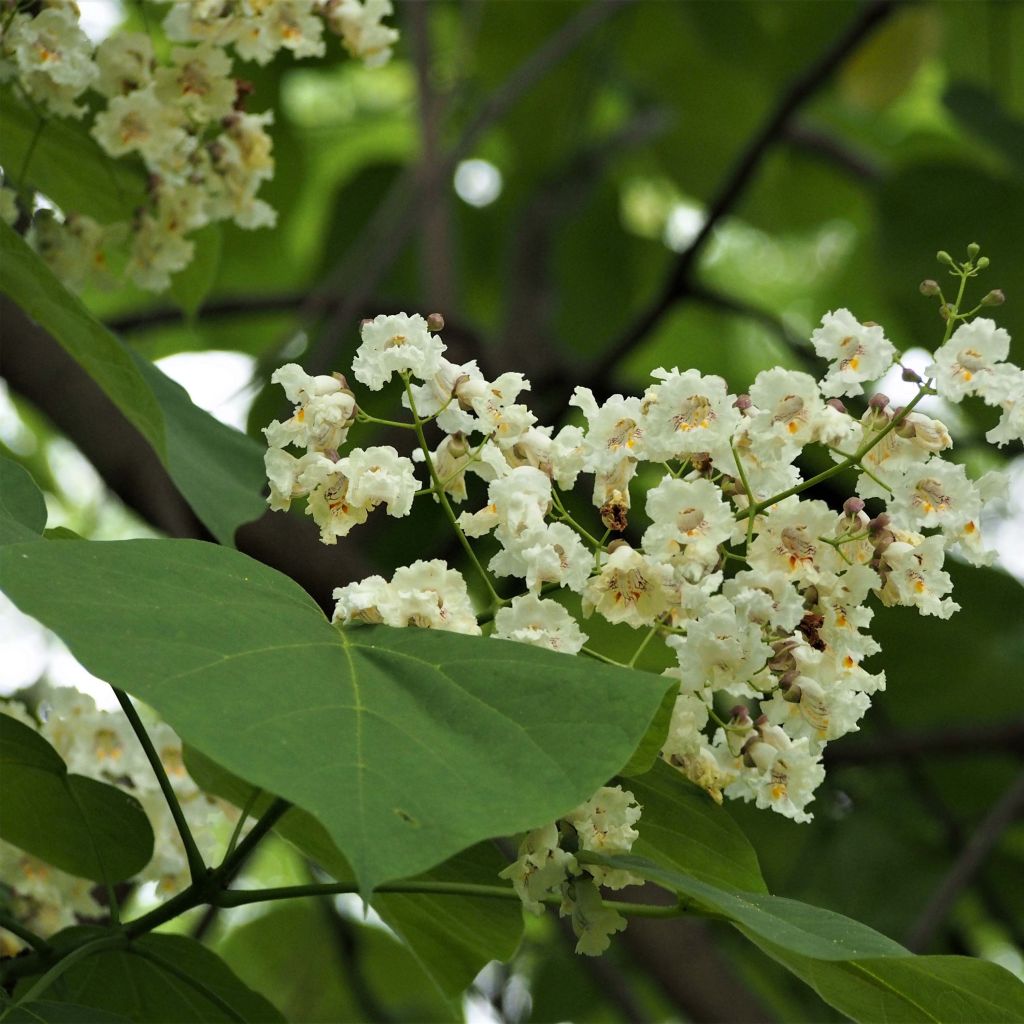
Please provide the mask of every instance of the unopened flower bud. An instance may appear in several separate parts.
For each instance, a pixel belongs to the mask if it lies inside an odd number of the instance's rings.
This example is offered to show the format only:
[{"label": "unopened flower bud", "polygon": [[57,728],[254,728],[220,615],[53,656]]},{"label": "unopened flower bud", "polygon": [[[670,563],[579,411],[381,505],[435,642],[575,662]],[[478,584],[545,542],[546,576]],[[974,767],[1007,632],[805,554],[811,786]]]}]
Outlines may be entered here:
[{"label": "unopened flower bud", "polygon": [[733,405],[742,412],[746,412],[752,405],[752,400],[748,394],[741,394],[736,397]]},{"label": "unopened flower bud", "polygon": [[967,251],[969,259],[974,260],[980,252],[980,244],[973,242],[967,246]]},{"label": "unopened flower bud", "polygon": [[890,399],[884,393],[878,392],[872,396],[868,403],[869,407],[874,410],[884,412],[890,403]]},{"label": "unopened flower bud", "polygon": [[977,269],[981,270],[985,269],[990,265],[990,261],[988,257],[982,257],[977,260],[975,265]]},{"label": "unopened flower bud", "polygon": [[697,453],[691,456],[691,466],[701,477],[711,477],[713,470],[712,461],[710,457],[707,453]]},{"label": "unopened flower bud", "polygon": [[955,264],[950,254],[943,250],[939,250],[936,254],[936,258],[938,262],[946,266],[955,267]]},{"label": "unopened flower bud", "polygon": [[844,501],[843,510],[847,516],[854,517],[864,509],[865,505],[864,501],[860,498],[855,496],[851,496]]},{"label": "unopened flower bud", "polygon": [[885,513],[881,513],[869,522],[868,529],[873,533],[879,532],[889,527],[891,520],[890,516]]},{"label": "unopened flower bud", "polygon": [[939,306],[939,315],[944,320],[948,320],[955,312],[955,307],[949,303],[945,303]]},{"label": "unopened flower bud", "polygon": [[936,281],[932,279],[925,279],[920,283],[919,288],[921,294],[929,297],[940,295],[940,287]]},{"label": "unopened flower bud", "polygon": [[445,323],[443,316],[439,313],[430,313],[426,320],[428,331],[436,333],[444,329]]},{"label": "unopened flower bud", "polygon": [[843,402],[838,398],[830,398],[826,404],[840,413],[846,413],[847,410]]},{"label": "unopened flower bud", "polygon": [[903,381],[911,383],[919,383],[923,380],[920,375],[910,367],[903,367],[901,376]]},{"label": "unopened flower bud", "polygon": [[1005,293],[1000,289],[993,289],[981,299],[981,305],[986,306],[995,306],[1002,305],[1005,301]]},{"label": "unopened flower bud", "polygon": [[623,546],[629,546],[628,541],[621,538],[618,538],[611,541],[607,546],[607,552],[609,555]]},{"label": "unopened flower bud", "polygon": [[731,710],[731,723],[736,724],[752,724],[750,718],[748,709],[745,705],[737,704]]}]

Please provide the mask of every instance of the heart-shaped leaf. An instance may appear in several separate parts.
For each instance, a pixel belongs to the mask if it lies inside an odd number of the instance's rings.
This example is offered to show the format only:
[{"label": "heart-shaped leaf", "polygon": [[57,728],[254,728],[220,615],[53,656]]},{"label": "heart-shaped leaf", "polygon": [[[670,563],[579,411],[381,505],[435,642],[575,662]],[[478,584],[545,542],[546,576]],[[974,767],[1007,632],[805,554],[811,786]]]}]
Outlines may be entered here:
[{"label": "heart-shaped leaf", "polygon": [[520,644],[429,630],[364,627],[342,631],[329,624],[311,598],[295,582],[237,552],[201,542],[148,540],[105,543],[13,545],[3,549],[0,564],[5,589],[18,606],[58,633],[88,670],[150,703],[188,742],[233,772],[315,814],[349,861],[364,892],[387,880],[414,876],[484,838],[534,828],[569,811],[622,768],[643,738],[672,680],[612,667]]},{"label": "heart-shaped leaf", "polygon": [[11,460],[0,457],[0,545],[38,539],[45,527],[47,515],[44,497],[31,476],[21,465]]},{"label": "heart-shaped leaf", "polygon": [[64,761],[48,742],[25,724],[0,713],[0,837],[68,873],[100,882],[112,883],[132,876],[144,867],[152,857],[154,840],[151,824],[139,802],[121,788],[68,772]]}]

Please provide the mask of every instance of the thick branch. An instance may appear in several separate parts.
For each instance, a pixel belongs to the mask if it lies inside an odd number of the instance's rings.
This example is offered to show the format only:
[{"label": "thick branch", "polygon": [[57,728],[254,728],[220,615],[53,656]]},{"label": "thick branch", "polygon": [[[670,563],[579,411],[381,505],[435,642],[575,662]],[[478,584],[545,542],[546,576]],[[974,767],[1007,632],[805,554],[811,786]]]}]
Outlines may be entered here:
[{"label": "thick branch", "polygon": [[611,389],[615,368],[626,353],[651,330],[674,303],[689,294],[691,277],[699,258],[717,226],[736,206],[758,170],[766,154],[783,136],[794,117],[820,90],[843,63],[896,7],[896,0],[873,0],[860,13],[831,47],[820,56],[790,85],[757,133],[752,137],[733,165],[718,193],[711,203],[704,224],[688,248],[681,253],[655,298],[606,350],[591,373],[593,390],[606,394]]},{"label": "thick branch", "polygon": [[902,759],[909,755],[982,756],[1009,754],[1024,758],[1024,720],[1007,723],[960,726],[923,732],[900,733],[830,744],[825,753],[825,763],[829,768],[852,764],[875,763],[881,760]]}]

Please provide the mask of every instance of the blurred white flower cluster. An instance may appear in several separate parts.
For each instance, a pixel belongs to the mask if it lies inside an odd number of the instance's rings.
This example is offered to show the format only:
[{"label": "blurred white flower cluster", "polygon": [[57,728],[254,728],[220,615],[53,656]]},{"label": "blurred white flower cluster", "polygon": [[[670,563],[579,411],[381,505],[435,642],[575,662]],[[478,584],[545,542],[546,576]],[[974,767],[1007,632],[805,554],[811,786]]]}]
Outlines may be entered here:
[{"label": "blurred white flower cluster", "polygon": [[[210,223],[229,220],[246,230],[275,225],[276,212],[256,194],[275,171],[269,127],[273,112],[247,113],[245,107],[249,86],[235,75],[233,57],[266,65],[281,49],[299,58],[325,55],[324,28],[340,36],[348,51],[373,67],[387,62],[398,33],[381,21],[393,12],[390,0],[185,0],[172,4],[162,27],[172,43],[169,63],[160,62],[149,34],[117,31],[95,48],[78,25],[78,5],[70,0],[48,0],[36,14],[17,12],[4,18],[0,30],[0,81],[10,80],[40,115],[91,119],[91,134],[110,158],[137,155],[148,174],[148,198],[131,221],[101,224],[84,212],[71,211],[62,219],[49,209],[35,212],[29,240],[67,285],[77,291],[89,284],[107,285],[121,273],[140,288],[161,292],[192,261],[196,243],[188,236]],[[17,195],[7,184],[0,188],[0,216],[10,224],[19,218]],[[100,103],[83,103],[90,90],[100,95]],[[127,261],[119,267],[118,253],[127,248]]]},{"label": "blurred white flower cluster", "polygon": [[[141,803],[154,830],[154,855],[141,873],[130,880],[132,887],[153,882],[161,895],[173,895],[191,882],[185,851],[169,809],[149,761],[127,718],[121,713],[98,709],[92,698],[68,686],[48,689],[38,708],[38,720],[17,700],[0,701],[0,710],[38,732],[65,761],[70,772],[121,787]],[[0,875],[10,916],[43,938],[84,920],[106,918],[108,910],[102,903],[102,885],[66,873],[0,839]],[[223,851],[225,823],[238,819],[238,810],[200,791],[184,767],[181,742],[170,726],[152,717],[145,725],[204,860],[212,860]],[[11,956],[23,945],[21,940],[0,928],[0,952]]]},{"label": "blurred white flower cluster", "polygon": [[[992,321],[943,305],[948,328],[927,375],[910,404],[898,409],[877,392],[858,416],[842,404],[889,371],[898,353],[879,325],[859,323],[845,308],[826,315],[809,341],[829,365],[821,378],[780,367],[758,374],[747,394],[731,394],[725,380],[691,370],[657,369],[643,395],[598,399],[578,386],[568,404],[582,412],[582,425],[542,426],[519,396],[531,386],[518,372],[487,380],[473,361],[459,366],[445,360],[441,319],[398,314],[365,321],[353,368],[354,379],[377,392],[398,375],[411,421],[382,420],[359,406],[344,376],[309,377],[293,363],[274,374],[295,406],[292,418],[266,427],[272,508],[283,508],[302,496],[326,543],[336,543],[381,504],[391,516],[406,516],[418,495],[439,504],[458,534],[492,602],[476,615],[462,575],[436,559],[397,569],[391,581],[376,576],[336,589],[335,622],[416,626],[491,636],[617,663],[588,644],[582,616],[643,632],[628,667],[657,639],[680,685],[661,757],[717,800],[738,797],[802,822],[825,774],[821,756],[827,743],[855,730],[886,677],[864,665],[880,648],[868,631],[877,606],[903,605],[944,619],[957,610],[944,562],[947,550],[978,566],[992,561],[980,530],[983,508],[1006,492],[1003,476],[992,471],[975,480],[945,456],[953,443],[946,425],[914,410],[928,394],[956,402],[973,395],[1002,412],[987,438],[1000,446],[1024,436],[1024,372],[1007,361],[1010,337]],[[603,915],[595,885],[622,885],[578,865],[565,841],[566,820],[531,832],[508,875],[534,910],[541,896],[562,893],[565,912],[597,922],[581,931],[581,950],[598,951],[617,927],[617,915]],[[419,448],[409,460],[389,446],[337,451],[356,422],[414,429]],[[585,475],[592,513],[586,526],[570,512],[566,494]],[[803,493],[828,479],[846,491],[841,509]],[[819,472],[807,479],[796,461],[816,448]],[[495,550],[485,567],[471,543],[486,535]],[[620,809],[631,836],[641,810],[627,800]],[[458,516],[451,505],[469,501],[471,475],[483,496]],[[497,589],[511,576],[518,591],[502,598]],[[443,434],[435,446],[424,432],[433,425]],[[413,461],[427,468],[418,482]]]}]

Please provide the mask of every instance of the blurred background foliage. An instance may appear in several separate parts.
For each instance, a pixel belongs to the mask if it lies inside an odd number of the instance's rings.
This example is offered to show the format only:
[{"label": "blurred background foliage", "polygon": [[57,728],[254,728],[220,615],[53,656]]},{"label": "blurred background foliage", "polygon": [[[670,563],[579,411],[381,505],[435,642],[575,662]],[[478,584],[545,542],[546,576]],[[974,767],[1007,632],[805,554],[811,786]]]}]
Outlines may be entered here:
[{"label": "blurred background foliage", "polygon": [[[845,305],[860,319],[878,321],[901,350],[932,349],[942,335],[935,304],[917,293],[921,279],[941,276],[933,253],[978,241],[994,265],[978,291],[1001,287],[1009,300],[995,315],[1015,336],[1013,360],[1024,360],[1024,3],[668,2],[601,3],[434,0],[398,5],[403,39],[390,66],[375,72],[339,58],[244,67],[255,88],[249,109],[274,108],[275,176],[261,194],[279,211],[278,229],[248,233],[227,225],[202,237],[199,258],[167,297],[124,291],[86,295],[88,305],[139,351],[185,382],[198,402],[244,425],[252,437],[284,409],[268,371],[289,359],[321,372],[349,366],[362,316],[401,310],[444,313],[455,358],[478,358],[486,370],[522,369],[534,380],[533,405],[548,423],[559,418],[576,383],[603,392],[643,388],[650,367],[679,365],[721,374],[739,392],[766,366],[810,364],[809,333],[824,312]],[[1005,569],[955,570],[962,612],[946,623],[897,610],[875,618],[889,682],[859,733],[830,747],[830,772],[809,826],[734,805],[730,808],[755,844],[772,891],[847,913],[923,951],[980,954],[1024,975],[1024,827],[992,824],[992,811],[1022,771],[1024,630],[1020,584]],[[531,922],[516,960],[481,974],[467,1005],[474,1020],[829,1020],[833,1011],[732,933],[685,921],[634,921],[601,961],[573,957],[564,930],[551,917]],[[200,926],[240,974],[298,1020],[442,1020],[454,1014],[402,946],[352,906],[294,905],[228,912]],[[131,468],[101,466],[102,485],[53,427],[54,409],[13,382],[1,425],[4,446],[50,491],[51,523],[107,538],[167,529],[167,523],[141,516]],[[458,556],[439,522],[420,516],[363,527],[346,545],[271,554],[297,577],[340,584],[369,569],[386,572],[414,557]],[[1013,472],[1018,509],[1024,480],[1019,446],[1001,455],[979,450],[988,411],[970,408],[959,417],[962,457],[978,469],[1005,462]],[[259,878],[302,879],[308,869],[281,845],[252,868]],[[1005,564],[1022,572],[1020,518],[999,525]],[[142,24],[135,4],[120,12],[130,27]]]}]

